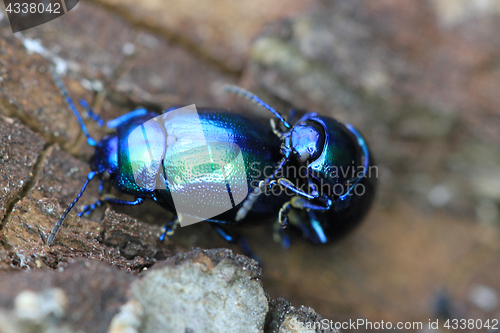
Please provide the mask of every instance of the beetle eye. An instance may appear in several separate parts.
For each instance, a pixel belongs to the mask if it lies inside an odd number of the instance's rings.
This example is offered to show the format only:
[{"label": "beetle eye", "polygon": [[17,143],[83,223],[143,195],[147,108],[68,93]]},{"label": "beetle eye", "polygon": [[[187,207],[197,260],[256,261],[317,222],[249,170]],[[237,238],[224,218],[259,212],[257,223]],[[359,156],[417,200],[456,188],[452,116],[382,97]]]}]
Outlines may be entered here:
[{"label": "beetle eye", "polygon": [[325,139],[324,130],[319,123],[312,121],[297,123],[293,129],[291,135],[291,146],[297,157],[298,161],[302,164],[306,163],[308,160],[313,161],[317,159],[322,154]]}]

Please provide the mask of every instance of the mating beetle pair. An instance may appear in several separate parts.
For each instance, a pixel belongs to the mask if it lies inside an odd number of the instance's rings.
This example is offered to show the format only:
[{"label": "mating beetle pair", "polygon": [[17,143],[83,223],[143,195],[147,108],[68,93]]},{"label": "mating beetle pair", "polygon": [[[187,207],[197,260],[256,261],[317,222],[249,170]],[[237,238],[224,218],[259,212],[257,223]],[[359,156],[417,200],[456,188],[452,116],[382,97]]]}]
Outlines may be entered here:
[{"label": "mating beetle pair", "polygon": [[[196,120],[202,131],[192,126],[192,115],[178,114],[175,109],[169,109],[161,115],[143,109],[139,109],[107,122],[106,126],[117,131],[97,143],[90,136],[82,119],[57,75],[53,72],[55,79],[68,103],[77,118],[89,144],[96,147],[90,171],[80,192],[64,212],[45,243],[51,245],[64,220],[81,196],[91,179],[98,177],[102,185],[105,180],[110,180],[118,191],[135,196],[134,200],[128,201],[106,195],[82,211],[79,216],[88,213],[106,202],[124,205],[139,205],[147,198],[151,198],[159,205],[175,213],[175,217],[166,223],[165,231],[161,238],[172,234],[183,219],[200,218],[192,210],[187,213],[177,211],[174,198],[179,195],[189,198],[197,188],[214,192],[226,187],[231,198],[232,208],[205,220],[211,223],[215,230],[228,241],[236,240],[223,229],[222,225],[242,225],[264,219],[276,218],[275,236],[288,246],[288,238],[283,229],[289,224],[296,226],[308,238],[315,243],[325,243],[347,231],[359,222],[371,204],[375,189],[375,177],[368,173],[373,162],[365,141],[353,127],[313,113],[307,113],[292,126],[276,111],[251,93],[234,86],[228,86],[226,90],[243,96],[270,111],[279,122],[271,120],[271,127],[262,124],[259,120],[216,109],[198,109]],[[102,125],[102,121],[83,100],[82,105],[91,117]],[[230,188],[225,180],[241,179],[242,171],[246,178],[235,187]],[[208,195],[206,207],[211,209],[221,203]],[[290,169],[306,169],[302,175],[291,174]],[[223,178],[206,170],[214,171],[222,169]],[[237,153],[240,158],[241,164],[231,163]],[[209,163],[202,157],[208,150],[211,159]],[[199,148],[198,141],[207,142],[206,147]],[[176,158],[170,158],[172,152],[179,152]],[[275,189],[285,190],[273,195]],[[363,191],[355,191],[360,185]],[[194,207],[200,202],[193,202]]]}]

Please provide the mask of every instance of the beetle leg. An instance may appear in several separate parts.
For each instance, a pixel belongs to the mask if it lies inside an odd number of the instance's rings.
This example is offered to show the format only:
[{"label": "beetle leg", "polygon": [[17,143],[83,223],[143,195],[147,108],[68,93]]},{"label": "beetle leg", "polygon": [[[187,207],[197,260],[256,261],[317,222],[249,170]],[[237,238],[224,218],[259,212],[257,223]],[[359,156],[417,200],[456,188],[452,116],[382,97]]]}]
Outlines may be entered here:
[{"label": "beetle leg", "polygon": [[304,210],[308,217],[306,221],[302,215],[297,221],[291,223],[299,227],[305,236],[315,243],[326,243],[327,239],[322,226],[316,217],[315,210],[324,211],[330,208],[329,202],[324,205],[317,205],[299,196],[295,196],[289,201],[284,204],[280,210],[279,213],[278,219],[274,225],[274,240],[278,242],[282,242],[285,248],[289,248],[289,239],[284,230],[288,225],[288,215],[292,209]]},{"label": "beetle leg", "polygon": [[281,228],[286,228],[288,224],[288,213],[293,206],[292,201],[294,197],[293,196],[292,200],[285,202],[281,208],[280,208],[278,216],[278,223]]},{"label": "beetle leg", "polygon": [[128,205],[133,206],[142,204],[144,202],[144,198],[140,197],[138,197],[133,201],[122,200],[113,196],[106,195],[108,196],[104,196],[101,200],[102,201],[114,204],[123,205]]},{"label": "beetle leg", "polygon": [[[206,220],[207,222],[211,222],[210,224],[214,231],[225,240],[231,243],[237,243],[240,247],[243,254],[257,261],[261,267],[263,263],[259,256],[255,254],[252,250],[250,245],[247,239],[243,237],[229,234],[226,229],[218,225],[218,221],[214,220]],[[219,221],[223,223],[225,222]]]},{"label": "beetle leg", "polygon": [[250,244],[246,238],[244,237],[239,237],[238,242],[238,243],[243,254],[253,259],[258,262],[259,266],[263,267],[263,262],[261,258],[254,252],[253,251]]},{"label": "beetle leg", "polygon": [[237,238],[237,237],[234,236],[229,234],[226,229],[223,228],[219,226],[215,223],[211,223],[210,225],[218,235],[228,242],[233,243],[235,243]]},{"label": "beetle leg", "polygon": [[111,129],[119,127],[122,124],[136,117],[144,115],[148,113],[149,112],[145,109],[137,109],[133,111],[132,111],[112,120],[110,120],[106,123],[106,127]]},{"label": "beetle leg", "polygon": [[159,239],[160,241],[164,241],[165,237],[168,236],[173,236],[175,232],[176,229],[180,223],[178,216],[176,216],[172,219],[163,227],[164,231],[160,237]]},{"label": "beetle leg", "polygon": [[277,174],[283,167],[288,161],[288,154],[282,158],[272,175],[264,180],[259,182],[259,186],[251,193],[248,196],[243,203],[242,207],[239,210],[235,218],[235,222],[244,219],[253,206],[253,205],[265,188],[265,186],[269,185],[271,181],[275,178]]},{"label": "beetle leg", "polygon": [[317,185],[313,183],[313,181],[310,176],[309,171],[308,172],[306,176],[307,182],[307,184],[309,189],[308,193],[305,192],[298,188],[290,181],[286,178],[282,178],[278,179],[278,183],[282,186],[289,189],[295,193],[296,194],[300,195],[309,199],[314,199],[319,197],[319,193],[318,190]]},{"label": "beetle leg", "polygon": [[85,109],[87,113],[87,117],[97,122],[97,124],[101,127],[103,126],[105,122],[100,116],[95,113],[90,105],[83,99],[80,100],[80,105]]},{"label": "beetle leg", "polygon": [[278,220],[276,220],[276,221],[273,225],[273,238],[275,242],[280,243],[282,244],[283,248],[288,249],[289,249],[290,245],[290,239],[286,228],[282,228],[282,227]]},{"label": "beetle leg", "polygon": [[310,191],[312,196],[316,197],[315,198],[319,197],[319,194],[318,189],[316,184],[314,184],[311,178],[308,178],[307,180]]},{"label": "beetle leg", "polygon": [[103,191],[104,185],[104,178],[101,177],[100,180],[98,189],[98,193],[101,195]]},{"label": "beetle leg", "polygon": [[276,181],[271,180],[271,178],[267,178],[266,180],[261,180],[258,185],[259,186],[255,188],[253,192],[249,194],[245,201],[244,201],[242,206],[237,213],[235,220],[238,221],[242,220],[252,208],[255,202],[261,194],[266,192],[266,188],[276,183],[274,182]]},{"label": "beetle leg", "polygon": [[305,197],[309,199],[314,199],[318,197],[319,195],[314,184],[310,183],[309,184],[309,185],[312,190],[312,194],[307,193],[302,190],[298,188],[290,181],[286,178],[281,178],[277,180],[278,184],[284,187],[301,196]]},{"label": "beetle leg", "polygon": [[[302,231],[307,230],[305,233],[309,239],[315,243],[321,242],[319,243],[325,244],[328,240],[324,232],[323,228],[317,218],[313,210],[309,210],[308,213],[309,221],[301,221],[301,227]],[[309,226],[310,226],[313,232],[310,232]]]},{"label": "beetle leg", "polygon": [[332,204],[330,200],[322,204],[316,204],[309,200],[305,199],[301,196],[294,196],[291,200],[286,202],[282,207],[279,212],[278,221],[283,228],[288,225],[288,213],[292,208],[304,210],[311,210],[324,211],[329,210]]},{"label": "beetle leg", "polygon": [[92,211],[101,206],[104,202],[120,205],[128,205],[132,206],[139,205],[143,203],[144,199],[140,197],[136,198],[134,201],[130,201],[122,200],[112,196],[104,196],[104,197],[98,200],[94,203],[90,205],[84,207],[83,211],[77,215],[80,217],[84,215],[89,215]]},{"label": "beetle leg", "polygon": [[46,245],[50,246],[58,232],[64,220],[67,216],[71,210],[78,201],[85,190],[89,182],[94,178],[97,173],[95,171],[91,171],[87,176],[87,178],[80,191],[75,198],[72,203],[68,205],[68,206],[63,213],[60,218],[57,222],[51,233],[46,241]]},{"label": "beetle leg", "polygon": [[84,215],[89,215],[97,208],[102,206],[102,201],[100,200],[95,200],[97,201],[92,204],[88,205],[84,207],[82,211],[77,215],[80,217],[81,217]]},{"label": "beetle leg", "polygon": [[[311,200],[307,200],[300,196],[294,196],[290,201],[293,207],[293,208],[302,209],[312,210],[323,211],[329,210],[331,208],[332,204],[331,200],[326,198],[326,201],[320,204],[313,203]],[[323,199],[323,197],[322,197],[318,199]]]}]

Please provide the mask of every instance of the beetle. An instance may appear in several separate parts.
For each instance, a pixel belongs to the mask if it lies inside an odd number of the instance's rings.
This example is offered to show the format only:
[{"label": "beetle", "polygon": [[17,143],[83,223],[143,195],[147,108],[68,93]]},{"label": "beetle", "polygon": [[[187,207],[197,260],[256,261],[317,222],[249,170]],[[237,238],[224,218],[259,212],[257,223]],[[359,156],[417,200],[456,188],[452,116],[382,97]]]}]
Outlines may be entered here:
[{"label": "beetle", "polygon": [[[245,254],[251,253],[243,238],[237,238],[228,234],[222,225],[237,225],[252,224],[259,220],[278,216],[274,234],[287,246],[288,237],[282,230],[289,222],[303,232],[305,236],[314,242],[326,243],[328,239],[324,232],[335,233],[341,224],[355,225],[370,205],[374,190],[370,187],[368,195],[353,195],[354,186],[365,183],[371,184],[371,179],[366,177],[366,171],[350,179],[331,171],[341,162],[347,165],[350,158],[358,166],[368,168],[371,160],[367,146],[359,133],[351,126],[345,125],[331,118],[307,113],[293,127],[275,110],[251,93],[235,86],[227,86],[225,90],[244,96],[270,111],[281,124],[271,121],[271,127],[264,126],[259,120],[212,108],[200,109],[195,117],[203,127],[202,139],[207,140],[211,158],[217,154],[219,163],[199,163],[201,147],[192,143],[201,135],[191,127],[193,115],[176,114],[177,109],[171,108],[160,114],[143,109],[137,109],[106,123],[106,127],[116,131],[97,142],[91,138],[81,117],[56,73],[52,69],[52,74],[64,97],[77,119],[89,145],[96,147],[89,174],[79,193],[62,214],[46,241],[49,246],[54,240],[66,217],[78,201],[92,178],[100,178],[100,192],[106,180],[111,181],[118,191],[134,196],[134,200],[124,200],[110,196],[105,196],[83,209],[79,216],[89,213],[106,202],[123,205],[139,205],[147,198],[154,200],[157,204],[177,214],[173,219],[167,222],[161,240],[167,235],[172,235],[183,218],[189,218],[188,214],[177,212],[173,197],[178,194],[189,196],[193,187],[210,188],[225,186],[220,177],[207,177],[206,168],[220,167],[220,163],[241,154],[246,175],[243,187],[244,195],[237,204],[231,198],[232,207],[208,220],[218,234],[229,241],[239,241]],[[320,193],[321,180],[332,184],[351,184],[343,194]],[[306,166],[307,172],[304,176],[277,175],[288,172],[287,167]],[[190,149],[182,151],[181,158],[167,159],[167,152],[182,144]],[[89,116],[100,124],[105,124],[85,102],[81,101]],[[274,188],[287,190],[267,198]],[[233,166],[225,176],[230,178],[238,171]],[[171,181],[172,174],[182,180],[176,183]],[[265,170],[274,170],[270,176],[265,176]],[[235,195],[233,187],[227,191]],[[217,201],[208,205],[217,206]],[[189,177],[185,178],[187,169]],[[305,185],[307,190],[300,189]]]},{"label": "beetle", "polygon": [[[230,163],[224,178],[233,180],[244,173],[243,185],[234,182],[229,191],[235,201],[238,193],[241,198],[238,203],[244,200],[253,187],[252,182],[263,179],[263,169],[272,168],[279,159],[279,144],[268,125],[258,119],[250,118],[223,110],[208,108],[199,108],[196,114],[177,114],[177,108],[168,109],[161,114],[143,109],[138,109],[105,123],[106,128],[114,130],[113,134],[108,135],[98,142],[91,137],[80,114],[76,108],[57,74],[52,69],[52,75],[67,103],[75,115],[85,136],[88,144],[95,147],[95,152],[90,164],[91,170],[79,193],[64,211],[46,241],[48,245],[52,244],[66,217],[77,203],[90,181],[95,178],[100,179],[100,193],[105,181],[111,182],[119,192],[134,196],[134,200],[124,200],[107,195],[103,196],[93,204],[85,207],[79,216],[90,213],[95,209],[105,203],[134,206],[142,204],[147,197],[175,214],[174,218],[166,223],[161,239],[173,234],[177,226],[194,210],[207,207],[203,202],[192,200],[192,205],[187,213],[181,214],[177,211],[174,201],[175,195],[183,195],[189,199],[193,194],[193,188],[201,187],[211,189],[226,188],[226,184],[212,172],[206,172],[208,167],[217,169],[226,160],[234,160],[235,155],[240,154],[243,165]],[[263,197],[257,201],[244,221],[236,221],[235,216],[242,204],[233,204],[232,208],[207,220],[219,235],[229,241],[238,242],[246,253],[250,251],[245,239],[231,235],[223,228],[223,224],[250,224],[256,221],[268,219],[277,213],[289,196],[283,194],[270,199]],[[97,116],[83,99],[80,103],[86,110],[89,116],[103,126],[105,122]],[[208,161],[203,157],[207,147],[211,149],[210,156],[212,160]],[[172,182],[172,175],[182,178],[180,182]],[[208,203],[208,209],[218,205],[218,201]],[[209,145],[197,145],[197,141],[205,141]],[[176,158],[166,158],[169,151],[173,154]],[[201,126],[201,131],[196,129],[196,120]],[[216,189],[209,194],[215,195]],[[147,136],[140,136],[144,132]],[[186,146],[190,149],[181,149]],[[175,155],[177,149],[179,154]]]},{"label": "beetle", "polygon": [[[306,113],[292,126],[284,117],[254,94],[236,86],[229,86],[225,89],[251,100],[270,112],[276,117],[270,120],[273,132],[281,142],[280,150],[282,157],[275,167],[273,172],[265,179],[260,181],[258,186],[248,197],[235,217],[237,221],[244,219],[260,196],[276,187],[286,188],[295,195],[281,207],[275,229],[275,238],[282,241],[286,248],[288,245],[288,238],[282,231],[288,224],[288,216],[294,214],[293,224],[300,229],[305,236],[315,243],[323,243],[340,238],[355,227],[367,213],[373,201],[376,189],[378,173],[373,157],[362,135],[351,124],[344,124],[330,117],[321,116],[313,112]],[[299,177],[306,189],[295,185],[289,171],[285,171],[288,164],[293,169],[304,168],[306,173]]]}]

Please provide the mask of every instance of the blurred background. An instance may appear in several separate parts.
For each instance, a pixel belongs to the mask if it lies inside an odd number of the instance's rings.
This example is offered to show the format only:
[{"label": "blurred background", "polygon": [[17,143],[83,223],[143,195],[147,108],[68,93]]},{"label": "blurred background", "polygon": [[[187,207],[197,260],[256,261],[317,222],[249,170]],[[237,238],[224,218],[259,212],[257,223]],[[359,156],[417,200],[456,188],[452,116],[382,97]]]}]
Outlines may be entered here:
[{"label": "blurred background", "polygon": [[[158,110],[181,104],[237,108],[234,100],[216,92],[220,83],[234,83],[251,90],[282,112],[291,106],[335,117],[358,128],[368,141],[379,165],[379,187],[375,205],[363,224],[341,242],[317,247],[296,237],[287,251],[273,241],[268,227],[251,228],[244,233],[264,262],[263,283],[271,298],[285,297],[296,306],[310,306],[325,318],[341,321],[360,318],[375,321],[420,321],[426,323],[437,318],[498,319],[500,315],[498,301],[500,286],[500,111],[500,2],[496,0],[276,0],[146,1],[119,0],[81,1],[75,9],[55,20],[24,32],[23,37],[40,43],[50,55],[64,62],[68,69],[64,80],[74,100],[83,97],[92,102],[103,118],[110,119],[141,105]],[[91,150],[85,146],[76,123],[60,98],[41,57],[28,54],[18,39],[13,37],[4,11],[1,20],[0,62],[3,78],[0,82],[1,113],[19,120],[49,144],[59,147],[82,171],[73,188],[65,189],[64,179],[72,169],[53,183],[37,186],[39,198],[57,198],[61,207],[78,191]],[[172,242],[182,248],[197,246],[207,248],[228,247],[204,225],[181,228]],[[23,185],[8,189],[1,206],[7,218],[15,197],[23,196]],[[146,222],[160,225],[152,204],[145,214],[132,210],[119,210]],[[4,223],[3,244],[15,248]],[[100,130],[90,127],[97,138]]]}]

